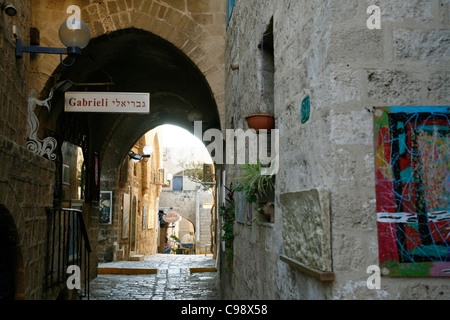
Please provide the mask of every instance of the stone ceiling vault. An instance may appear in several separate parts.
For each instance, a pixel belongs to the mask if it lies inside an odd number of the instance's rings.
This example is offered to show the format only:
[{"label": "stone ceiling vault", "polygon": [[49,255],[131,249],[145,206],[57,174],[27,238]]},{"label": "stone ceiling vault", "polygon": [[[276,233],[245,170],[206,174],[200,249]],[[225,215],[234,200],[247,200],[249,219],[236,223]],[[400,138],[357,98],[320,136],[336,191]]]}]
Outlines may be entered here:
[{"label": "stone ceiling vault", "polygon": [[[71,91],[149,92],[150,96],[150,115],[120,114],[87,114],[90,130],[90,140],[94,149],[99,151],[105,175],[111,169],[114,173],[123,158],[139,138],[148,131],[160,125],[168,123],[180,126],[192,132],[194,123],[189,118],[190,113],[201,114],[205,130],[209,128],[220,128],[220,120],[218,110],[210,86],[201,72],[188,57],[169,42],[148,32],[132,28],[114,32],[94,39],[71,67],[58,66],[54,74],[58,76],[58,81],[68,80],[77,84],[110,83],[102,86],[80,85],[72,86]],[[63,114],[64,94],[58,91],[54,95],[53,109],[50,115],[41,114],[47,127],[57,127],[59,116]],[[49,81],[48,87],[55,82]]]}]

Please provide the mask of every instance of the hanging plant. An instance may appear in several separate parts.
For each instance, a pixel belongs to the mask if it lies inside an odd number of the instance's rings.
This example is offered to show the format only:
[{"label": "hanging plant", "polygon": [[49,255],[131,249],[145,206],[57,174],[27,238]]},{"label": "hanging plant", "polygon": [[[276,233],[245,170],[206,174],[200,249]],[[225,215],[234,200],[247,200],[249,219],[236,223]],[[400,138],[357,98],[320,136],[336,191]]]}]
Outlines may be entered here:
[{"label": "hanging plant", "polygon": [[273,204],[275,181],[275,175],[263,175],[261,172],[262,165],[259,161],[255,164],[245,164],[241,165],[241,169],[245,172],[242,175],[237,177],[239,181],[235,188],[236,191],[245,191],[247,201],[251,203],[258,203],[258,212],[264,213],[269,221],[273,221]]},{"label": "hanging plant", "polygon": [[262,166],[259,160],[256,164],[242,164],[241,168],[244,172],[243,174],[237,177],[240,181],[235,189],[235,190],[240,191],[244,190],[247,191],[247,201],[251,202],[255,202],[259,199],[263,199],[263,196],[267,195],[268,191],[273,191],[275,184],[274,175],[262,175],[261,170]]},{"label": "hanging plant", "polygon": [[263,129],[268,130],[269,133],[271,131],[270,130],[275,128],[275,121],[274,117],[268,114],[256,114],[248,116],[247,115],[246,119],[248,126],[253,129],[257,132],[258,132]]}]

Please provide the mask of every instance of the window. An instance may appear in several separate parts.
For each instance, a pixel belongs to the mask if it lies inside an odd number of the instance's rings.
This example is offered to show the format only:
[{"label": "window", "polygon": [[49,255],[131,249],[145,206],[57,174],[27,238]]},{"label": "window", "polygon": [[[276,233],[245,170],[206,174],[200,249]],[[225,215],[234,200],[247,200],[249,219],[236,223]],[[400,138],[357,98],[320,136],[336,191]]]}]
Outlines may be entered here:
[{"label": "window", "polygon": [[70,185],[70,166],[65,164],[63,164],[63,171],[62,180],[63,184],[68,185]]},{"label": "window", "polygon": [[183,189],[183,176],[174,176],[173,179],[172,184],[173,182],[173,191],[182,191]]},{"label": "window", "polygon": [[261,43],[257,46],[260,50],[261,54],[261,91],[264,101],[267,106],[274,107],[274,76],[275,72],[274,53],[274,46],[273,23],[273,16],[262,36]]}]

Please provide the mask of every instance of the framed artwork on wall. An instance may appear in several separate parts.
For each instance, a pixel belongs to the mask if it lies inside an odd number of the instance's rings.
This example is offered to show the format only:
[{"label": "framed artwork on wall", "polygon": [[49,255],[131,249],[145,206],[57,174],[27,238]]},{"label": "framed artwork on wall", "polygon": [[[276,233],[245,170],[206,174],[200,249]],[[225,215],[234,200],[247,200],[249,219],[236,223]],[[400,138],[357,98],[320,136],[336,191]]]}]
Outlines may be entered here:
[{"label": "framed artwork on wall", "polygon": [[450,106],[424,107],[377,107],[373,109],[374,122],[375,171],[377,208],[377,220],[380,268],[384,276],[450,276]]},{"label": "framed artwork on wall", "polygon": [[108,225],[112,224],[112,191],[101,191],[100,194],[100,216],[99,223]]}]

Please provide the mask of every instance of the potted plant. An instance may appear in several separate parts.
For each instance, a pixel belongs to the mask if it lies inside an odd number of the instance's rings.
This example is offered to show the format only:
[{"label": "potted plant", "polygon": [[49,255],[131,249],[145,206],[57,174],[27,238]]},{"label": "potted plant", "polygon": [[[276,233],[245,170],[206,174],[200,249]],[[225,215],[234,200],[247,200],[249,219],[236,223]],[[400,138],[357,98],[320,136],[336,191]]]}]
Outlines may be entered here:
[{"label": "potted plant", "polygon": [[255,164],[245,164],[241,165],[241,169],[245,172],[237,178],[240,180],[235,189],[238,191],[245,191],[246,195],[246,200],[251,203],[258,203],[258,212],[263,213],[268,221],[273,222],[274,218],[274,197],[275,175],[265,175],[261,173],[262,164],[259,161]]},{"label": "potted plant", "polygon": [[246,120],[249,127],[253,129],[257,132],[259,132],[259,130],[265,129],[269,132],[271,131],[270,130],[275,128],[275,120],[273,116],[268,114],[264,114],[260,113],[261,114],[253,114],[246,117]]},{"label": "potted plant", "polygon": [[260,101],[258,110],[255,110],[245,118],[247,122],[249,128],[255,129],[257,133],[260,129],[265,129],[269,132],[275,128],[275,119],[273,115],[273,107],[270,107],[270,104],[265,100],[263,92],[261,94]]}]

